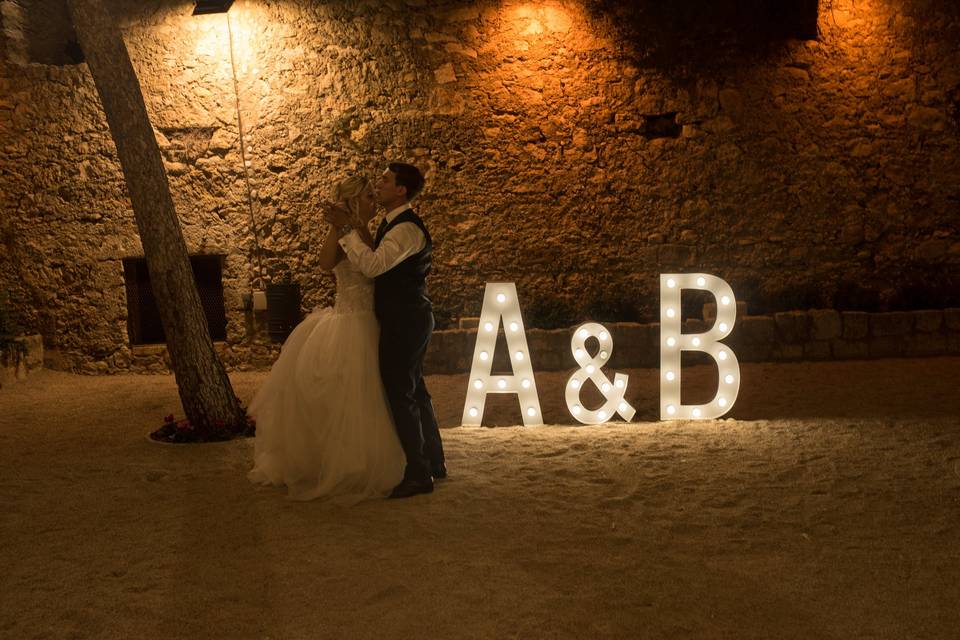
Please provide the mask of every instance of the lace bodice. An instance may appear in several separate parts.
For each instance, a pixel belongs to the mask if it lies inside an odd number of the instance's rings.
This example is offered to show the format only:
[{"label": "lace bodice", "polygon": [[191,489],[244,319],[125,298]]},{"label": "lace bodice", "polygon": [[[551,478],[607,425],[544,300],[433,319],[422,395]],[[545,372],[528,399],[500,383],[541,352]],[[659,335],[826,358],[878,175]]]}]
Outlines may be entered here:
[{"label": "lace bodice", "polygon": [[334,309],[337,313],[373,312],[374,306],[373,292],[374,288],[373,281],[365,276],[362,272],[345,258],[335,266],[334,271],[336,279],[336,293]]}]

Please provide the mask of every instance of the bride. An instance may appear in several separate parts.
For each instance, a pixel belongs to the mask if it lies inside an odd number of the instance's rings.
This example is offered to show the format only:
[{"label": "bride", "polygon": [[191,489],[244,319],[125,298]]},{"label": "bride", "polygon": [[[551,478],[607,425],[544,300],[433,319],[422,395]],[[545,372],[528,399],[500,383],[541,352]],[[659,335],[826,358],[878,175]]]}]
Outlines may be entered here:
[{"label": "bride", "polygon": [[[386,496],[403,478],[405,456],[394,427],[379,372],[378,359],[379,326],[374,314],[373,283],[348,261],[338,243],[336,231],[330,227],[320,252],[320,265],[336,275],[335,306],[315,309],[289,335],[276,362],[247,410],[256,420],[254,467],[247,476],[256,484],[286,485],[291,499],[308,500],[323,496],[346,495],[359,499]],[[355,226],[367,244],[374,244],[367,228],[375,212],[374,194],[369,181],[354,176],[337,185],[334,199],[359,219]]]}]

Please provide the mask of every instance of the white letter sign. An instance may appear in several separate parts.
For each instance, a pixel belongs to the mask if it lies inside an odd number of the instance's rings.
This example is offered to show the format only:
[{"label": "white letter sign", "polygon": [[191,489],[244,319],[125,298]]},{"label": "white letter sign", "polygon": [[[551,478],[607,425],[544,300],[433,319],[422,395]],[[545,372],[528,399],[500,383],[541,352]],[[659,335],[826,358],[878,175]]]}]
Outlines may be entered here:
[{"label": "white letter sign", "polygon": [[[722,279],[706,274],[661,274],[660,279],[661,304],[660,325],[661,329],[660,342],[660,413],[661,419],[704,419],[720,417],[732,407],[738,395],[740,380],[738,360],[731,349],[718,341],[730,335],[736,319],[736,303],[731,287]],[[719,374],[719,384],[717,393],[709,403],[701,405],[681,405],[681,351],[698,351],[709,354],[716,362]],[[695,289],[707,291],[713,294],[717,301],[717,316],[713,327],[704,333],[696,334],[681,334],[681,289]]]},{"label": "white letter sign", "polygon": [[[635,413],[634,408],[624,399],[628,378],[626,374],[616,373],[612,383],[601,370],[612,354],[612,339],[609,333],[602,325],[595,323],[587,323],[577,329],[571,341],[571,350],[580,369],[572,374],[567,383],[565,393],[567,406],[574,418],[585,424],[598,424],[608,421],[615,413],[619,413],[625,420],[630,421]],[[580,395],[584,382],[588,379],[592,380],[607,401],[597,410],[588,410],[580,404]],[[599,345],[596,356],[591,357],[586,348],[585,341],[590,337],[597,338]]]},{"label": "white letter sign", "polygon": [[[462,420],[463,425],[477,426],[481,424],[486,397],[490,393],[512,393],[518,395],[524,426],[543,425],[541,410],[515,284],[511,283],[487,283],[484,298]],[[494,351],[502,319],[513,375],[491,375]]]}]

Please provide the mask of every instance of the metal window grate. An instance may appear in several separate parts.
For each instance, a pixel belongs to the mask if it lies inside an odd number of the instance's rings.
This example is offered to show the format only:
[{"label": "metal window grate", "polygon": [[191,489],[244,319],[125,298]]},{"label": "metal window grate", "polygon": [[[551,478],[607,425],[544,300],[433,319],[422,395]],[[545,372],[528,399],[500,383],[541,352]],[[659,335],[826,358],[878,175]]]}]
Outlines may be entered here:
[{"label": "metal window grate", "polygon": [[[123,261],[127,298],[128,320],[128,334],[131,345],[150,344],[162,344],[166,341],[157,306],[150,282],[145,258],[128,258]],[[210,335],[213,340],[226,340],[226,320],[222,279],[223,256],[217,255],[190,256],[190,259],[202,306],[207,319]]]}]

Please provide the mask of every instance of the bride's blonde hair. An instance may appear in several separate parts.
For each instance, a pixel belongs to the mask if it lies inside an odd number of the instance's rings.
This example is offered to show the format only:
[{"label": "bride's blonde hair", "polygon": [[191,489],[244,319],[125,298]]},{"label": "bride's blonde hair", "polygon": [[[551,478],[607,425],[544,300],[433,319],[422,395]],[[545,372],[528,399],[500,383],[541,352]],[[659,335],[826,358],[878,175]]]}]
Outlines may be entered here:
[{"label": "bride's blonde hair", "polygon": [[344,201],[347,207],[353,216],[359,216],[359,211],[358,198],[365,189],[370,186],[369,180],[360,176],[352,176],[343,180],[335,187],[333,197],[335,202]]}]

